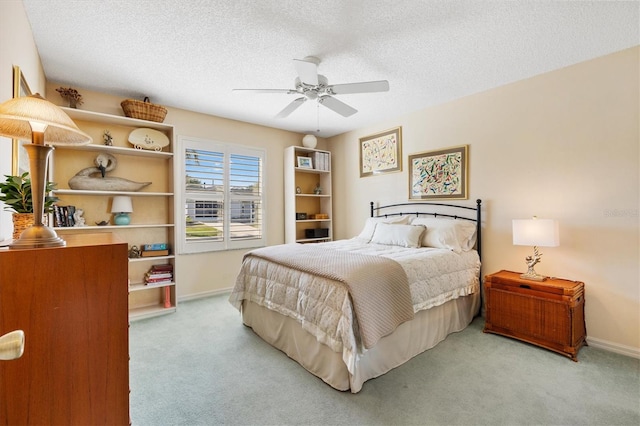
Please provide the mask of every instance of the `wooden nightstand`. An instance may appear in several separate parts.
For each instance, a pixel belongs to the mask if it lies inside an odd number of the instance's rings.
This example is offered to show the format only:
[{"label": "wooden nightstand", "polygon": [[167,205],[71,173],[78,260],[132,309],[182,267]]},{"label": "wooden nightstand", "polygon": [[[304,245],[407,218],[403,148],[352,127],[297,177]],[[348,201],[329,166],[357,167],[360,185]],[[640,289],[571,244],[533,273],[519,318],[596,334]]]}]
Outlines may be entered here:
[{"label": "wooden nightstand", "polygon": [[553,278],[540,282],[521,279],[519,273],[504,270],[485,277],[486,323],[483,331],[514,338],[549,349],[570,357],[573,361],[577,361],[577,353],[581,346],[586,345],[586,329],[584,317],[584,282]]}]

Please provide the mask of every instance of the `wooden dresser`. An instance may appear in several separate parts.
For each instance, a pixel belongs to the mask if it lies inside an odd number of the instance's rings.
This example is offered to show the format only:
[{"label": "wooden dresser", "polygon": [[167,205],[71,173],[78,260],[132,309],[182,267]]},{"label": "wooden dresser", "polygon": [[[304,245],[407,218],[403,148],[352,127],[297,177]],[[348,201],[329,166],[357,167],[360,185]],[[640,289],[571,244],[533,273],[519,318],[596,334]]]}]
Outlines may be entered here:
[{"label": "wooden dresser", "polygon": [[584,283],[562,279],[551,278],[541,282],[521,279],[519,273],[504,270],[497,273],[485,276],[485,290],[486,316],[484,331],[511,337],[555,351],[577,361],[577,353],[581,346],[586,344],[586,330],[584,312]]},{"label": "wooden dresser", "polygon": [[129,390],[127,244],[114,239],[112,234],[64,235],[67,247],[19,250],[0,249],[0,335],[18,329],[25,332],[25,353],[20,359],[0,362],[0,425],[125,425],[129,424]]}]

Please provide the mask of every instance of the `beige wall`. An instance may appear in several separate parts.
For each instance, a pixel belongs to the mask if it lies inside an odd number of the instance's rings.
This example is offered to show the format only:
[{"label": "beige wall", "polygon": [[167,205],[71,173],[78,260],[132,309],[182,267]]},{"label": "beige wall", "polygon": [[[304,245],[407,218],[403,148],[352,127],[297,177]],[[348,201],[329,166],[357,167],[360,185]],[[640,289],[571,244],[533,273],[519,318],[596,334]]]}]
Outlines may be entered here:
[{"label": "beige wall", "polygon": [[[484,200],[483,273],[487,274],[502,269],[521,271],[525,268],[524,259],[533,249],[511,245],[511,220],[534,216],[557,219],[560,223],[561,243],[557,248],[542,248],[543,260],[535,269],[542,274],[584,281],[586,286],[586,322],[590,342],[638,356],[640,350],[639,198],[639,48],[634,48],[511,84],[408,115],[390,119],[375,127],[361,129],[329,139],[329,146],[333,153],[335,234],[337,238],[348,238],[358,233],[368,212],[368,202],[399,202],[408,200],[407,156],[412,153],[465,144],[470,146],[469,204],[478,197]],[[358,171],[358,138],[397,126],[403,126],[403,172],[360,179]]]}]

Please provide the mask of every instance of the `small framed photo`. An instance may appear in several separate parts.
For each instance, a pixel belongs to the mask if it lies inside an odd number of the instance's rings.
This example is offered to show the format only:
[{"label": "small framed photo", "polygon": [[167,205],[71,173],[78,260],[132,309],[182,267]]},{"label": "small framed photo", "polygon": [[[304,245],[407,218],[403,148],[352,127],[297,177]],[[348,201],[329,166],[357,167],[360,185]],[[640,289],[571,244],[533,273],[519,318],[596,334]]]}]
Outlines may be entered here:
[{"label": "small framed photo", "polygon": [[297,163],[299,168],[309,168],[309,169],[313,168],[312,164],[312,160],[310,157],[302,156],[298,156],[297,159]]}]

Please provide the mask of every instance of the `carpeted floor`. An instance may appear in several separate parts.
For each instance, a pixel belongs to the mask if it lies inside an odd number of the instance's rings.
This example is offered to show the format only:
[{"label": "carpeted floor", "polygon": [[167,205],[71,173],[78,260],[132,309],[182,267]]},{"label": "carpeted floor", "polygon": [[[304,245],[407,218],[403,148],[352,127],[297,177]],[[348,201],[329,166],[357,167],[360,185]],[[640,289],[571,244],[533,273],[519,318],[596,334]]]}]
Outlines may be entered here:
[{"label": "carpeted floor", "polygon": [[134,426],[189,425],[501,425],[640,425],[640,360],[589,347],[580,349],[578,364],[555,353],[504,337],[482,333],[483,321],[480,317],[463,331],[452,335],[437,346],[384,375],[367,382],[359,394],[336,391],[309,373],[281,352],[268,345],[242,324],[239,313],[227,301],[227,294],[181,303],[175,314],[130,323],[130,348],[131,418]]}]

